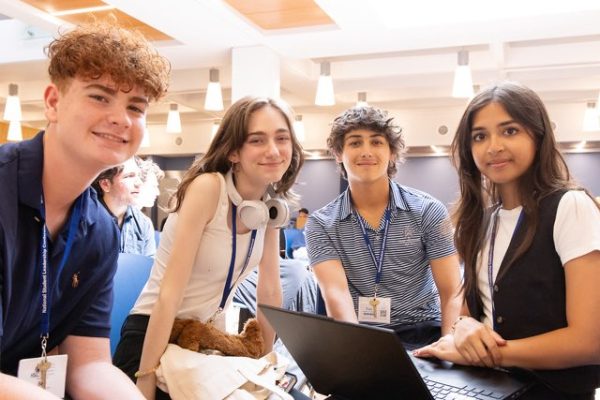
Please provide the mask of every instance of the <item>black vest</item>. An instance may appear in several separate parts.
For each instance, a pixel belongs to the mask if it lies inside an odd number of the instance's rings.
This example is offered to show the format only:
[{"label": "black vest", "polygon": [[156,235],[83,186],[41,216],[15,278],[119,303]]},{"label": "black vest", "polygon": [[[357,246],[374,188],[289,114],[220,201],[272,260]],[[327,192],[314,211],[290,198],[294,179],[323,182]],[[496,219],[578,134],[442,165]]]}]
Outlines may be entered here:
[{"label": "black vest", "polygon": [[[495,329],[503,338],[511,340],[524,338],[567,327],[566,312],[566,296],[564,268],[554,246],[553,231],[558,205],[565,191],[561,191],[548,196],[541,201],[539,212],[539,223],[531,247],[510,266],[506,265],[524,238],[526,221],[522,222],[511,240],[494,285]],[[600,366],[583,366],[559,370],[534,370],[535,375],[547,385],[558,391],[571,394],[591,392],[600,385]],[[480,321],[483,314],[482,304],[479,296],[467,296],[467,303],[472,316]]]}]

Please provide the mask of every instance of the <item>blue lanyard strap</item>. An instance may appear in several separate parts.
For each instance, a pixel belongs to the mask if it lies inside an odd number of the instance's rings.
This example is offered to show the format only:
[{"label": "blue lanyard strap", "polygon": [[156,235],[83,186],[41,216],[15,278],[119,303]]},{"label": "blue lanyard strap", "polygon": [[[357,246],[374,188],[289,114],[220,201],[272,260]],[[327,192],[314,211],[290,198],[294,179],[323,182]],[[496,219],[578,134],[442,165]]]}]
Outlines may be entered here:
[{"label": "blue lanyard strap", "polygon": [[381,280],[382,275],[382,271],[384,256],[387,240],[389,227],[391,216],[391,209],[387,206],[385,213],[384,234],[379,256],[379,259],[376,259],[375,254],[366,229],[359,214],[355,211],[357,219],[363,235],[363,237],[368,249],[374,265],[376,268],[375,286],[374,295],[376,298],[378,286]]},{"label": "blue lanyard strap", "polygon": [[[499,213],[500,209],[497,209],[494,214],[493,221],[492,229],[490,239],[490,243],[488,255],[488,284],[490,295],[492,311],[492,323],[494,327],[494,331],[496,328],[496,316],[494,300],[494,276],[493,278],[494,270],[493,261],[496,236],[497,234]],[[514,236],[520,225],[522,221],[523,217],[523,210],[520,211],[519,217],[511,238]]]},{"label": "blue lanyard strap", "polygon": [[[235,265],[236,251],[236,222],[237,208],[234,203],[232,206],[232,252],[230,264],[221,301],[219,307],[220,310],[222,310],[232,289],[235,284],[231,284]],[[257,231],[255,228],[251,233],[251,238],[247,254],[241,271],[236,280],[236,282],[240,278],[247,267],[250,259],[256,238]]]},{"label": "blue lanyard strap", "polygon": [[41,260],[41,334],[42,338],[49,338],[51,296],[52,292],[59,281],[62,272],[71,252],[75,235],[81,216],[81,206],[82,200],[81,195],[77,200],[69,220],[68,236],[62,258],[56,273],[56,279],[52,285],[49,285],[48,278],[49,263],[48,256],[48,231],[45,219],[45,207],[43,195],[41,196],[41,212],[44,222],[41,231],[40,258]]}]

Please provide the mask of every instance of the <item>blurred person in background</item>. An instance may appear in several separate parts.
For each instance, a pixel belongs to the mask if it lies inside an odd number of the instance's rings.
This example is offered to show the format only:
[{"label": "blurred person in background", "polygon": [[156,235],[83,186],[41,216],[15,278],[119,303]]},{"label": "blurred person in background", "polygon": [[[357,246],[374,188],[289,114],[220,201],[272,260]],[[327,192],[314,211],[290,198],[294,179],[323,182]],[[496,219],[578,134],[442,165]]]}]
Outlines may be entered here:
[{"label": "blurred person in background", "polygon": [[135,203],[138,208],[142,208],[146,207],[150,208],[154,206],[157,198],[160,195],[159,182],[164,178],[165,174],[157,164],[151,160],[140,160],[139,165],[141,172],[141,178],[142,182],[139,193],[135,201]]},{"label": "blurred person in background", "polygon": [[141,172],[136,158],[132,157],[123,164],[104,171],[99,175],[93,185],[98,193],[101,202],[115,221],[120,231],[120,244],[119,251],[122,253],[137,254],[154,257],[156,250],[154,228],[150,219],[135,206],[142,185]]}]

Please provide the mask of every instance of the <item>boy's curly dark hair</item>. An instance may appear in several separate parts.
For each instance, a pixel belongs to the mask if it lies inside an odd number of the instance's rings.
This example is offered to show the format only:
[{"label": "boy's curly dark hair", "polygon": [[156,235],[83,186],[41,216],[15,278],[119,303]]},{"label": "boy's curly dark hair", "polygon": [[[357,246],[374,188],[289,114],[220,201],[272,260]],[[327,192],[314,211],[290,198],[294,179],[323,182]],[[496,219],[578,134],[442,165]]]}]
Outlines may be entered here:
[{"label": "boy's curly dark hair", "polygon": [[[354,107],[349,109],[334,119],[329,137],[327,139],[327,144],[330,152],[334,155],[341,155],[343,148],[345,135],[350,132],[356,130],[363,129],[382,134],[387,139],[390,149],[392,155],[396,157],[396,162],[390,163],[388,170],[388,175],[391,179],[396,173],[397,169],[396,163],[404,161],[402,155],[405,149],[405,144],[401,128],[393,123],[393,117],[389,117],[387,112],[378,108],[370,107]],[[341,175],[347,179],[347,173],[343,165],[340,164]]]}]

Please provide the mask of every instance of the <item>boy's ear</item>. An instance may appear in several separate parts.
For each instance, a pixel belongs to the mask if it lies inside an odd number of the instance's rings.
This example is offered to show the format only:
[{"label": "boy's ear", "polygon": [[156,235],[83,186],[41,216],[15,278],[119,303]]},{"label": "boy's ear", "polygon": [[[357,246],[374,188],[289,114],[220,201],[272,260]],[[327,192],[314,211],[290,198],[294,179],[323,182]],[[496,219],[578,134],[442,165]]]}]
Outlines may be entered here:
[{"label": "boy's ear", "polygon": [[334,155],[333,153],[336,163],[342,163],[342,155],[337,153],[338,152],[334,152]]},{"label": "boy's ear", "polygon": [[107,193],[110,192],[111,186],[112,186],[110,180],[105,178],[106,179],[102,179],[98,182],[101,189],[102,189],[103,193]]},{"label": "boy's ear", "polygon": [[45,113],[46,118],[49,123],[55,123],[57,120],[57,109],[59,100],[60,92],[58,88],[55,84],[51,83],[52,84],[48,85],[44,93],[44,97]]}]

